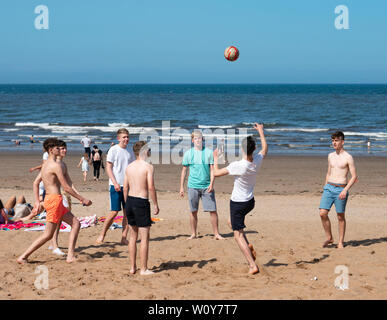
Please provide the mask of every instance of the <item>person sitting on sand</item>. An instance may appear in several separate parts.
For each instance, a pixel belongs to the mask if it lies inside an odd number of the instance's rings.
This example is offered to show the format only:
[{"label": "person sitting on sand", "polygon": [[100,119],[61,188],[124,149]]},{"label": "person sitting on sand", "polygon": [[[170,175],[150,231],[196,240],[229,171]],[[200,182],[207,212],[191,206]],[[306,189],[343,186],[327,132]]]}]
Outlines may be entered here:
[{"label": "person sitting on sand", "polygon": [[[328,155],[328,168],[326,176],[325,184],[319,207],[321,220],[327,240],[321,246],[326,247],[333,243],[333,238],[331,230],[331,225],[328,214],[333,204],[335,205],[339,226],[339,235],[338,248],[344,248],[344,239],[346,227],[345,210],[348,197],[348,191],[357,180],[357,177],[355,165],[353,158],[348,152],[344,150],[344,134],[340,131],[331,134],[332,146],[336,150]],[[347,182],[348,173],[351,173],[351,179]]]},{"label": "person sitting on sand", "polygon": [[29,215],[32,210],[32,206],[28,203],[27,204],[24,196],[19,196],[16,200],[16,196],[12,196],[4,205],[0,199],[0,208],[1,212],[0,219],[0,224],[8,224],[10,221],[15,222],[23,221],[24,217]]},{"label": "person sitting on sand", "polygon": [[231,163],[225,168],[219,169],[218,164],[218,150],[214,150],[214,173],[215,177],[227,175],[231,175],[235,176],[234,185],[230,201],[230,221],[232,229],[234,233],[234,238],[247,261],[249,266],[249,273],[254,274],[259,272],[259,268],[255,262],[256,258],[256,254],[254,248],[249,242],[244,232],[245,224],[245,216],[255,207],[254,190],[257,174],[261,166],[263,160],[267,153],[268,149],[263,129],[263,125],[255,123],[254,127],[258,132],[260,136],[262,148],[257,155],[253,155],[256,146],[253,137],[249,136],[242,141],[242,151],[243,159]]},{"label": "person sitting on sand", "polygon": [[151,211],[148,196],[152,199],[154,207],[154,214],[157,215],[159,211],[156,192],[154,184],[154,167],[146,161],[149,156],[151,151],[144,140],[135,143],[133,149],[136,159],[126,168],[123,188],[125,204],[125,210],[130,230],[129,248],[130,262],[130,273],[133,274],[136,272],[136,262],[137,240],[139,232],[141,237],[140,252],[140,258],[141,264],[140,275],[146,275],[154,274],[147,267],[151,221]]},{"label": "person sitting on sand", "polygon": [[199,205],[199,199],[202,199],[203,210],[210,213],[210,217],[215,239],[220,240],[225,239],[219,234],[218,227],[218,217],[216,205],[215,194],[213,186],[214,182],[213,167],[213,155],[211,150],[203,146],[203,137],[201,131],[196,130],[191,134],[192,142],[195,146],[185,152],[183,158],[180,185],[180,196],[184,198],[184,184],[187,168],[189,168],[188,187],[188,197],[190,209],[190,224],[192,233],[188,240],[197,238],[198,232],[197,230],[198,218],[197,214]]},{"label": "person sitting on sand", "polygon": [[[61,194],[61,187],[71,195],[79,200],[84,206],[89,206],[93,203],[74,191],[68,183],[67,173],[62,163],[58,163],[56,160],[60,153],[59,147],[60,143],[56,138],[50,138],[45,141],[49,155],[49,157],[42,167],[41,172],[41,176],[46,189],[46,194],[44,202],[44,206],[47,214],[46,221],[46,226],[42,235],[32,243],[28,249],[17,259],[18,263],[23,264],[28,261],[29,256],[52,238],[56,229],[58,224],[62,219],[72,227],[69,237],[69,247],[66,261],[69,263],[75,261],[74,249],[80,228],[80,224],[78,220],[68,209],[63,206],[63,198]],[[35,208],[39,211],[40,202],[37,190],[34,190],[35,200]]]}]

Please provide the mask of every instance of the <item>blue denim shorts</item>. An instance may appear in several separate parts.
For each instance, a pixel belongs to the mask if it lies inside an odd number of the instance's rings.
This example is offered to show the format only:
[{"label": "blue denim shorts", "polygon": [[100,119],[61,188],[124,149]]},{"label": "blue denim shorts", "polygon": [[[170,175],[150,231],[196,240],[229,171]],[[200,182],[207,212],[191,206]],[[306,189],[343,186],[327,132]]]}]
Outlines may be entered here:
[{"label": "blue denim shorts", "polygon": [[322,209],[330,210],[333,204],[335,204],[335,208],[337,213],[345,213],[345,211],[347,200],[349,195],[348,191],[346,198],[342,200],[340,198],[339,200],[339,195],[345,187],[334,186],[328,183],[324,187],[322,197],[321,199],[319,208]]}]

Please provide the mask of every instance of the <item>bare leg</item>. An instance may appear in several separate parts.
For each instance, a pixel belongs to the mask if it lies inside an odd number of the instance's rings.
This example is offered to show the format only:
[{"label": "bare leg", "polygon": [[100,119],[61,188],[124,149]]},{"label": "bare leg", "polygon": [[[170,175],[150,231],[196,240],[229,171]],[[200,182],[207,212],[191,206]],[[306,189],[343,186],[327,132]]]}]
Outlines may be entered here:
[{"label": "bare leg", "polygon": [[128,245],[129,243],[127,239],[129,230],[129,227],[127,219],[125,212],[123,214],[122,228],[123,227],[121,242],[122,245]]},{"label": "bare leg", "polygon": [[344,248],[344,239],[346,228],[346,224],[345,213],[338,213],[337,215],[338,219],[339,231],[339,237],[338,248]]},{"label": "bare leg", "polygon": [[57,223],[47,222],[46,227],[42,235],[33,242],[30,246],[17,260],[17,262],[21,264],[25,263],[30,255],[38,249],[52,238],[54,233],[57,226]]},{"label": "bare leg", "polygon": [[109,229],[118,213],[118,211],[111,211],[109,215],[107,216],[105,221],[104,222],[103,228],[101,233],[99,237],[97,238],[96,243],[98,244],[102,244],[106,235],[108,229]]},{"label": "bare leg", "polygon": [[137,243],[138,233],[138,228],[135,226],[129,226],[130,230],[129,244],[128,249],[129,249],[130,265],[130,271],[128,271],[132,274],[135,274],[136,270],[136,260],[137,246],[136,241]]},{"label": "bare leg", "polygon": [[320,215],[322,223],[325,233],[326,237],[326,241],[323,243],[322,247],[327,247],[328,245],[333,243],[333,238],[331,230],[331,224],[328,215],[329,211],[325,209],[320,209]]},{"label": "bare leg", "polygon": [[247,261],[249,265],[249,273],[251,274],[255,274],[259,272],[259,269],[255,262],[250,249],[247,242],[246,241],[246,237],[244,234],[243,229],[239,230],[234,231],[234,237],[239,247]]},{"label": "bare leg", "polygon": [[191,236],[187,239],[190,240],[196,238],[197,238],[197,226],[198,222],[197,211],[194,212],[191,212],[190,217],[190,218]]},{"label": "bare leg", "polygon": [[218,227],[218,216],[216,211],[212,211],[211,213],[210,211],[210,217],[213,230],[215,239],[218,240],[223,240],[226,238],[224,238],[219,234]]},{"label": "bare leg", "polygon": [[139,229],[141,237],[140,252],[141,271],[140,272],[141,275],[150,275],[154,273],[148,269],[147,266],[148,259],[149,245],[150,227],[140,227]]},{"label": "bare leg", "polygon": [[13,196],[5,203],[4,208],[8,211],[13,208],[14,208],[14,207],[16,203],[16,198],[17,197]]},{"label": "bare leg", "polygon": [[26,203],[25,197],[23,196],[19,196],[16,202],[16,204],[22,204]]},{"label": "bare leg", "polygon": [[66,262],[70,263],[75,261],[75,247],[79,232],[80,228],[80,223],[78,219],[69,211],[63,217],[63,221],[64,221],[71,226],[71,230],[69,238],[69,243],[67,257]]},{"label": "bare leg", "polygon": [[83,171],[83,181],[86,182],[87,175],[87,171]]}]

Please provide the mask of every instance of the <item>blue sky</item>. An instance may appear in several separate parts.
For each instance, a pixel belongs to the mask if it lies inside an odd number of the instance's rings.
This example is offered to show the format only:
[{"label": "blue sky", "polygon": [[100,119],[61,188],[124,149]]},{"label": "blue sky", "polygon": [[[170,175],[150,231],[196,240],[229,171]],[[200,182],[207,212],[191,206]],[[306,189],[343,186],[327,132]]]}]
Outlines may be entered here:
[{"label": "blue sky", "polygon": [[[0,0],[0,83],[387,83],[387,1],[381,0],[362,1],[322,0],[198,0],[194,1],[180,0],[68,0],[64,1],[56,0]],[[35,30],[34,21],[37,16],[34,12],[35,7],[42,4],[49,8],[49,30]],[[335,7],[344,4],[349,8],[349,30],[339,30],[335,28]],[[227,62],[223,56],[224,49],[230,45],[238,46],[241,55],[236,62]]]}]

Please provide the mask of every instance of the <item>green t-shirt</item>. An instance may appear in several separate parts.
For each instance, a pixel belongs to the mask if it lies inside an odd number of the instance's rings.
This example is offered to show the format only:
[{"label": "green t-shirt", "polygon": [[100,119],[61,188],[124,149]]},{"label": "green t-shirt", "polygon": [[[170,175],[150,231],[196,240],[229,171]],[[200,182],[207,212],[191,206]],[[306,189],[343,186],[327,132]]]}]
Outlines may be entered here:
[{"label": "green t-shirt", "polygon": [[212,150],[205,148],[201,150],[195,150],[195,148],[191,148],[184,153],[182,165],[189,167],[188,188],[205,189],[210,185],[210,165],[214,165],[214,162]]}]

